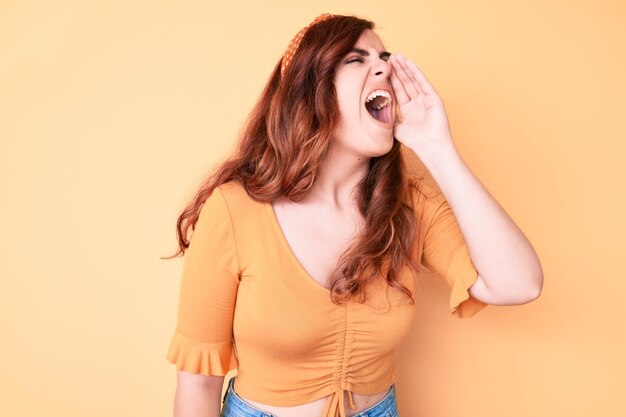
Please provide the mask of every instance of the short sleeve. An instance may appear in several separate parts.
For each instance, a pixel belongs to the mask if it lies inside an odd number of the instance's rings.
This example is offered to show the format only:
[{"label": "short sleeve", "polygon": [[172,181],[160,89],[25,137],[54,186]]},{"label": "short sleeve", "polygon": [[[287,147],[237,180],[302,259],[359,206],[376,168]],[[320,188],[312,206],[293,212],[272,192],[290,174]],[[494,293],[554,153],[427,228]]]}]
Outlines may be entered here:
[{"label": "short sleeve", "polygon": [[225,200],[219,188],[215,188],[203,205],[183,258],[183,266],[180,286],[177,325],[169,346],[166,357],[169,362],[176,364],[176,369],[204,375],[224,375],[238,366],[233,337],[233,316],[239,280],[239,270],[236,244],[229,211]]},{"label": "short sleeve", "polygon": [[425,234],[421,263],[443,279],[451,289],[449,303],[450,313],[460,318],[467,318],[473,316],[488,305],[469,295],[468,289],[477,281],[478,273],[470,257],[468,249],[462,233],[451,208],[441,192],[437,197],[425,204],[426,209],[432,211],[425,217],[430,219]]}]

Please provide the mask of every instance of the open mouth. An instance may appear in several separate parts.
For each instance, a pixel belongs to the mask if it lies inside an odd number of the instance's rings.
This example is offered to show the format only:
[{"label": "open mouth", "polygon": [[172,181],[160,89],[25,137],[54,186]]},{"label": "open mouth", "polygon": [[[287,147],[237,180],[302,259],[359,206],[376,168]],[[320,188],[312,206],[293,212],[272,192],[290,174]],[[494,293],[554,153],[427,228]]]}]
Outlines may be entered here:
[{"label": "open mouth", "polygon": [[392,101],[391,94],[385,90],[375,90],[370,93],[365,102],[365,107],[370,115],[375,119],[386,124],[391,123],[392,115],[392,106],[391,108]]}]

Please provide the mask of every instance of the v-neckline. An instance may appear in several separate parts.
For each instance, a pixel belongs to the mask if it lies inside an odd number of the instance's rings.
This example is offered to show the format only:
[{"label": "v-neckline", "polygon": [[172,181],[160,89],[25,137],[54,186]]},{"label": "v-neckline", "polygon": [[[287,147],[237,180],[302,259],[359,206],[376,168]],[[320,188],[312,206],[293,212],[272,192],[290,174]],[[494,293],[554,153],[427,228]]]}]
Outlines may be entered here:
[{"label": "v-neckline", "polygon": [[268,201],[266,203],[266,207],[274,229],[279,240],[280,241],[292,262],[299,271],[302,278],[319,291],[323,293],[328,297],[331,290],[323,286],[312,277],[305,269],[293,251],[279,223],[274,209],[272,203]]}]

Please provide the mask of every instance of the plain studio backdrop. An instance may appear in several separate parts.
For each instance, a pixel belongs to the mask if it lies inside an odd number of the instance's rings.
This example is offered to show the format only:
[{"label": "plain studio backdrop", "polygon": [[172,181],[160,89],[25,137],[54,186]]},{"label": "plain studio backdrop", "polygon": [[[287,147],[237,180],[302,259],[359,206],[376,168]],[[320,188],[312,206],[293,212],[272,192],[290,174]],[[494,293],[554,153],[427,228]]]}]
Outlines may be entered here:
[{"label": "plain studio backdrop", "polygon": [[[388,51],[403,53],[417,63],[444,100],[457,148],[469,166],[530,239],[542,262],[545,284],[541,298],[529,304],[510,307],[491,306],[467,321],[448,315],[446,283],[431,275],[425,279],[425,290],[417,295],[418,313],[414,327],[398,355],[397,399],[402,417],[574,417],[626,415],[624,398],[626,269],[624,265],[626,130],[624,123],[626,12],[624,1],[382,1],[236,2],[180,1],[0,1],[0,353],[0,413],[9,416],[172,416],[176,368],[164,358],[174,328],[182,259],[160,260],[176,250],[175,219],[204,174],[231,151],[239,129],[291,38],[320,13],[353,14],[373,20]],[[418,158],[410,154],[412,169],[424,170]]]}]

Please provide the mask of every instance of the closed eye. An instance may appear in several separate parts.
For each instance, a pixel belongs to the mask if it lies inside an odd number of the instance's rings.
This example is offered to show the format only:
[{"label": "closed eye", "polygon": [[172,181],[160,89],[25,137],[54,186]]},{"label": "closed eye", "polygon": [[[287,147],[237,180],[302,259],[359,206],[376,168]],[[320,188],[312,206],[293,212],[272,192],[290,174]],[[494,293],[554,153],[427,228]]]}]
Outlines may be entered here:
[{"label": "closed eye", "polygon": [[[347,61],[346,60],[346,64],[354,62],[359,62],[363,63],[364,61],[364,59],[359,57],[355,57],[353,58],[352,58]],[[383,54],[380,58],[387,62],[389,59],[390,54]]]},{"label": "closed eye", "polygon": [[354,58],[350,59],[349,60],[345,62],[347,63],[351,63],[357,61],[362,63],[364,62],[363,58],[357,57]]}]

